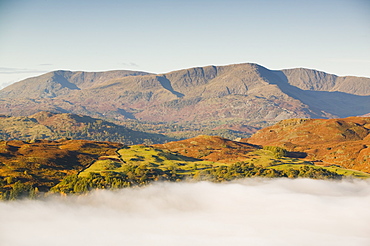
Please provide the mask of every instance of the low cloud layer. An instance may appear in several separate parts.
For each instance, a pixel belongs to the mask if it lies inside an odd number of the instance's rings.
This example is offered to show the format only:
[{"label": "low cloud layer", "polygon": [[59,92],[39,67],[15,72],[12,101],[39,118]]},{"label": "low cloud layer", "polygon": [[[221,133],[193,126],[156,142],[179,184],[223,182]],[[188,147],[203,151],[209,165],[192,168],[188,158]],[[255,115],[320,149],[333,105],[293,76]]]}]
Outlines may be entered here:
[{"label": "low cloud layer", "polygon": [[64,198],[58,197],[40,201],[0,202],[0,245],[14,246],[35,245],[111,245],[203,245],[328,245],[370,245],[370,181],[345,181],[337,182],[300,179],[294,180],[281,179],[271,180],[250,179],[226,184],[215,184],[206,182],[196,183],[160,183],[143,188],[135,188],[116,191],[97,191],[85,196]]}]

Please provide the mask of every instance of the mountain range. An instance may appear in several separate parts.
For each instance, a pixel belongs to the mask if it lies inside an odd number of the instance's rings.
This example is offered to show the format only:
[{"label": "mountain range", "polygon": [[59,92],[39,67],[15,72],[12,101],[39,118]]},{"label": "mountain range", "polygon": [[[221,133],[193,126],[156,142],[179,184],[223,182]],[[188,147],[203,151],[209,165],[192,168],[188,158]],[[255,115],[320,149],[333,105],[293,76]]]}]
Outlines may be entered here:
[{"label": "mountain range", "polygon": [[271,70],[256,64],[247,63],[224,66],[212,66],[192,68],[161,74],[133,71],[84,72],[56,71],[15,83],[0,91],[0,113],[12,116],[27,116],[43,111],[80,114],[112,121],[132,120],[142,122],[166,122],[184,124],[196,124],[204,129],[237,128],[244,126],[252,126],[259,127],[273,124],[281,120],[292,118],[340,118],[370,114],[370,78],[348,76],[342,77],[315,70],[302,68],[278,70]]}]

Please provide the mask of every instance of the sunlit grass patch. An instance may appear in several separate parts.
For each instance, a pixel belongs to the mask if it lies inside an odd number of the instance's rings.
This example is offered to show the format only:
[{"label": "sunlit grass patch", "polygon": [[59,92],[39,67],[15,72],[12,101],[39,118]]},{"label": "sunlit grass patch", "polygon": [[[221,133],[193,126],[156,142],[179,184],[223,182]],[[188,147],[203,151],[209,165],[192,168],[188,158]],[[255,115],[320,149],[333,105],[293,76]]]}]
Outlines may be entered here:
[{"label": "sunlit grass patch", "polygon": [[351,176],[353,177],[365,179],[366,178],[370,178],[370,174],[363,172],[355,170],[347,169],[342,168],[337,166],[331,166],[327,167],[324,167],[330,171],[335,172],[339,174],[341,174],[345,176]]}]

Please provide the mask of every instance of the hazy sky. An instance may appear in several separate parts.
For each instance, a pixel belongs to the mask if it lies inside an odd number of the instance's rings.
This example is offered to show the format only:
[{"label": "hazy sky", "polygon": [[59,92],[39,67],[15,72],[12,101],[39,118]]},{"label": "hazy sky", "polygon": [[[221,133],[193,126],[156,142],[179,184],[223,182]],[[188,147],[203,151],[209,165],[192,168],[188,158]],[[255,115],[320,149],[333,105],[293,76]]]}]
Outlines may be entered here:
[{"label": "hazy sky", "polygon": [[271,69],[299,67],[312,68],[340,75],[353,75],[370,77],[370,0],[314,0],[308,1],[286,0],[188,0],[184,1],[174,0],[85,0],[0,0],[0,84],[13,82],[34,75],[58,69],[72,70],[101,71],[117,69],[137,70],[158,73],[198,66],[231,64],[249,62],[257,63]]},{"label": "hazy sky", "polygon": [[226,245],[239,246],[251,245],[256,246],[310,246],[314,245],[337,246],[370,246],[370,230],[369,226],[370,214],[369,206],[370,200],[370,182],[361,180],[343,181],[339,182],[331,181],[300,179],[293,180],[283,179],[262,180],[258,179],[247,179],[237,182],[214,184],[205,182],[191,183],[159,183],[143,188],[123,189],[119,191],[98,191],[85,196],[34,201],[22,201],[0,202],[0,236],[2,245],[13,246],[35,245],[40,246],[75,246],[83,245],[96,246],[107,245],[111,246],[134,245],[169,246],[202,246],[207,245],[222,246]]}]

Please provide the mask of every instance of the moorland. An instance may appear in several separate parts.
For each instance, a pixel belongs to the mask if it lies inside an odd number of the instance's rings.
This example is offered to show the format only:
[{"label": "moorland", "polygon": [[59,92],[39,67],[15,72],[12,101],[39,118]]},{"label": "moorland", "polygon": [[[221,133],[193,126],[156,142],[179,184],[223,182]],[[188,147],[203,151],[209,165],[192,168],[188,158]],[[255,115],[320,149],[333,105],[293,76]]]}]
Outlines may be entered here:
[{"label": "moorland", "polygon": [[205,180],[215,182],[221,182],[250,177],[334,179],[353,178],[368,178],[370,174],[370,117],[370,79],[350,76],[338,76],[315,70],[301,68],[277,70],[270,70],[260,65],[247,63],[224,66],[210,66],[185,69],[164,74],[157,74],[135,71],[84,72],[56,71],[18,82],[0,90],[0,187],[0,198],[10,200],[25,197],[35,198],[55,194],[82,194],[95,189],[116,189],[125,187],[142,186],[157,181],[172,182]]},{"label": "moorland", "polygon": [[[367,153],[368,149],[370,132],[369,126],[370,118],[349,118],[345,119],[321,120],[305,119],[285,120],[273,126],[260,130],[250,138],[234,141],[220,137],[203,135],[193,138],[159,144],[145,145],[147,144],[132,145],[103,141],[75,140],[66,138],[57,140],[4,140],[0,142],[0,193],[3,200],[10,200],[23,197],[35,197],[53,194],[82,194],[95,189],[114,189],[145,185],[157,181],[177,182],[182,181],[207,181],[218,182],[229,181],[248,177],[285,178],[339,179],[348,178],[369,178],[370,174],[368,170],[369,162]],[[328,128],[333,133],[331,140],[319,135],[327,132]],[[341,153],[337,158],[329,158],[332,151]],[[304,130],[295,130],[302,126]],[[324,149],[329,153],[323,154]]]}]

